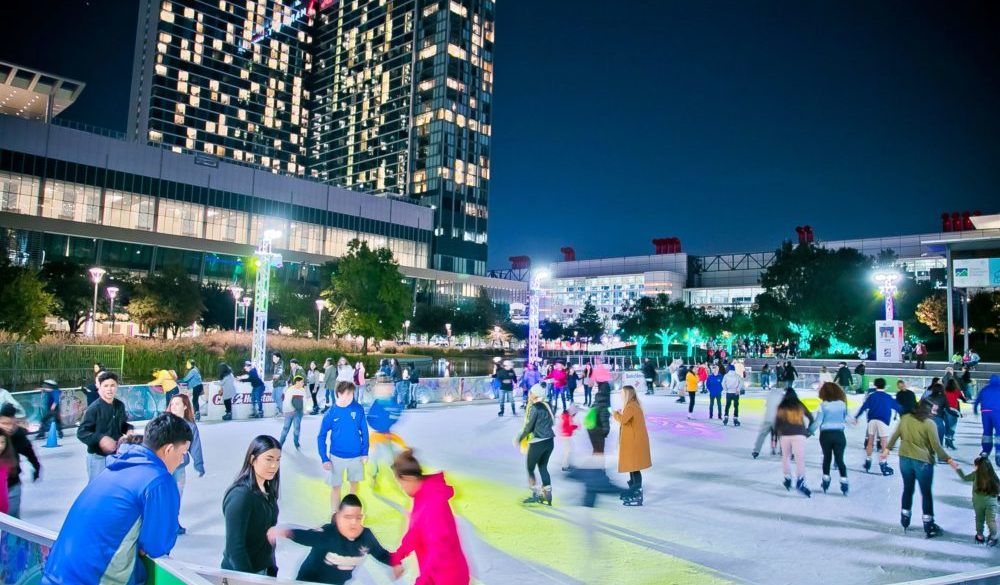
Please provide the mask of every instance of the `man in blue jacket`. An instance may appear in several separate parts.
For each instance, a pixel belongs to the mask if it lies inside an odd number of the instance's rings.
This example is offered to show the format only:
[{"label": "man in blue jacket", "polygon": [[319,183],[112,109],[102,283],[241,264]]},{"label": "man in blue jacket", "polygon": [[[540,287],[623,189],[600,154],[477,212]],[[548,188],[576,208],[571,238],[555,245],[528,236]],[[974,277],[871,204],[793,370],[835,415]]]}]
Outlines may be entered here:
[{"label": "man in blue jacket", "polygon": [[146,424],[143,445],[125,444],[111,457],[106,469],[85,487],[72,506],[47,559],[41,583],[45,585],[89,585],[94,584],[137,585],[145,582],[146,576],[142,564],[137,561],[140,554],[155,558],[168,554],[176,542],[180,497],[172,473],[183,460],[192,440],[192,431],[184,420],[170,413],[162,413]]},{"label": "man in blue jacket", "polygon": [[338,383],[335,389],[335,403],[324,416],[318,438],[318,451],[325,470],[330,472],[331,496],[331,505],[334,512],[339,507],[341,487],[345,471],[350,485],[349,493],[357,493],[358,484],[364,477],[364,468],[369,452],[369,433],[364,409],[355,399],[355,384],[343,381]]},{"label": "man in blue jacket", "polygon": [[[896,399],[885,392],[886,382],[884,378],[876,378],[873,383],[874,391],[870,392],[854,418],[856,421],[863,413],[867,412],[867,438],[865,446],[866,454],[866,460],[864,466],[866,472],[870,471],[872,455],[875,444],[876,436],[883,448],[889,441],[889,426],[892,420],[893,412],[900,413],[900,407]],[[880,457],[880,470],[883,475],[892,475],[894,471],[888,464],[887,460]]]},{"label": "man in blue jacket", "polygon": [[[983,431],[982,440],[982,454],[988,457],[993,448],[994,436],[1000,434],[1000,375],[994,373],[990,378],[989,383],[980,390],[974,401],[974,412],[981,412],[981,419]],[[1000,449],[995,457],[996,464],[1000,468]]]}]

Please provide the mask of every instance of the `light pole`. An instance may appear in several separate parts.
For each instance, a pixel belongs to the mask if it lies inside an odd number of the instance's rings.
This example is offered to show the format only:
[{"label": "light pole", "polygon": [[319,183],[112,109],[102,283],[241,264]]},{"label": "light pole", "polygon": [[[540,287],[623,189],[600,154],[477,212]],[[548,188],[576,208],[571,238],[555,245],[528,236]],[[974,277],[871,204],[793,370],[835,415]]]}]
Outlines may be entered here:
[{"label": "light pole", "polygon": [[242,298],[242,302],[241,303],[244,308],[245,324],[245,330],[249,329],[249,307],[252,301],[251,297],[247,296]]},{"label": "light pole", "polygon": [[111,286],[106,288],[106,292],[109,298],[109,313],[111,317],[112,324],[111,326],[113,335],[114,329],[116,318],[114,310],[114,305],[116,297],[119,291],[118,287]]},{"label": "light pole", "polygon": [[408,341],[409,335],[409,328],[411,324],[410,320],[406,320],[403,324],[405,332],[405,340]]},{"label": "light pole", "polygon": [[234,324],[233,328],[234,332],[237,330],[238,324],[238,307],[240,303],[241,296],[243,292],[243,288],[237,285],[229,286],[229,290],[233,296],[234,302]]},{"label": "light pole", "polygon": [[446,331],[447,341],[449,348],[451,345],[451,327],[452,329],[451,323],[446,323],[445,325]]},{"label": "light pole", "polygon": [[543,269],[531,275],[529,294],[529,324],[528,347],[528,364],[534,363],[539,360],[540,330],[540,304],[542,295],[541,282],[549,277],[549,273]]},{"label": "light pole", "polygon": [[322,312],[325,306],[325,301],[322,299],[316,299],[315,304],[318,313],[317,326],[317,340],[321,338],[321,320]]},{"label": "light pole", "polygon": [[898,272],[887,270],[880,270],[874,274],[874,279],[879,286],[879,289],[884,296],[885,306],[885,320],[890,321],[894,320],[894,295],[897,289],[897,282],[901,279]]},{"label": "light pole", "polygon": [[91,318],[91,337],[96,337],[96,316],[98,293],[98,288],[101,281],[106,273],[105,269],[98,267],[93,267],[88,271],[94,284],[93,304]]}]

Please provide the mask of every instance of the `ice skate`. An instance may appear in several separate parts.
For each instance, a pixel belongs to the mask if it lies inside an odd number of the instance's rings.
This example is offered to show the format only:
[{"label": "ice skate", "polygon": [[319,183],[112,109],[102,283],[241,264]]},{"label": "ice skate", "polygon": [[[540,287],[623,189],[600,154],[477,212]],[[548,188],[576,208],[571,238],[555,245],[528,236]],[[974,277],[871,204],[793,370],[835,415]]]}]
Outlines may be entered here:
[{"label": "ice skate", "polygon": [[741,424],[738,417],[734,417],[733,420],[734,427],[740,427],[741,425]]},{"label": "ice skate", "polygon": [[783,481],[783,484],[786,490],[790,491],[792,484],[792,479],[790,476],[786,476]]},{"label": "ice skate", "polygon": [[905,532],[908,527],[909,527],[911,519],[911,512],[908,510],[901,510],[900,522]]},{"label": "ice skate", "polygon": [[623,505],[628,506],[642,506],[644,498],[642,488],[638,488],[633,491],[632,495],[627,498],[623,501]]},{"label": "ice skate", "polygon": [[826,493],[828,489],[831,484],[831,480],[830,476],[826,475],[825,474],[822,478],[821,483],[821,487],[824,493]]},{"label": "ice skate", "polygon": [[998,539],[994,536],[989,536],[991,537],[987,538],[986,545],[991,547],[995,547],[998,543]]},{"label": "ice skate", "polygon": [[887,462],[883,461],[879,463],[880,469],[883,476],[890,476],[894,474],[894,470],[889,466]]},{"label": "ice skate", "polygon": [[539,503],[543,503],[551,507],[552,505],[552,490],[551,486],[543,486],[542,497]]},{"label": "ice skate", "polygon": [[724,426],[728,426],[729,418],[730,417],[726,416],[724,417],[723,418],[723,424]]},{"label": "ice skate", "polygon": [[864,472],[869,473],[871,469],[872,462],[870,458],[866,458],[865,463],[863,464]]},{"label": "ice skate", "polygon": [[945,447],[949,449],[956,449],[956,447],[954,443],[953,438],[949,437],[945,437]]},{"label": "ice skate", "polygon": [[844,496],[847,496],[849,491],[849,484],[847,479],[845,478],[841,478],[840,483],[840,488]]},{"label": "ice skate", "polygon": [[756,460],[759,456],[759,452],[755,451],[753,451],[752,454],[753,459],[755,459]]},{"label": "ice skate", "polygon": [[979,534],[978,534],[974,536],[976,544],[984,545],[986,544],[986,540],[984,536]]},{"label": "ice skate", "polygon": [[812,497],[811,496],[811,490],[806,486],[804,477],[799,477],[796,483],[796,489],[808,498]]},{"label": "ice skate", "polygon": [[542,498],[538,492],[533,490],[532,495],[522,501],[522,504],[531,504],[542,503]]},{"label": "ice skate", "polygon": [[933,538],[938,536],[942,534],[943,532],[939,526],[934,522],[933,516],[927,516],[923,516],[923,521],[925,533],[926,538]]}]

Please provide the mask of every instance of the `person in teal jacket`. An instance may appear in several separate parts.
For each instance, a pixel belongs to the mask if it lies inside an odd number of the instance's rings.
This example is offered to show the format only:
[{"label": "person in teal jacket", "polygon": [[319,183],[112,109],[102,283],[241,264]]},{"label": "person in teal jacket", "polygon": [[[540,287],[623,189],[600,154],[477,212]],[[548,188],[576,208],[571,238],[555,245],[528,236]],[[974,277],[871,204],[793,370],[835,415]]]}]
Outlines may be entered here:
[{"label": "person in teal jacket", "polygon": [[67,585],[109,583],[133,585],[145,583],[146,577],[142,564],[137,561],[140,553],[152,558],[169,554],[177,539],[180,498],[172,474],[185,458],[192,439],[192,431],[184,420],[169,412],[157,416],[146,425],[142,444],[125,444],[110,458],[107,468],[85,487],[72,506],[46,561],[41,583],[45,585]]}]

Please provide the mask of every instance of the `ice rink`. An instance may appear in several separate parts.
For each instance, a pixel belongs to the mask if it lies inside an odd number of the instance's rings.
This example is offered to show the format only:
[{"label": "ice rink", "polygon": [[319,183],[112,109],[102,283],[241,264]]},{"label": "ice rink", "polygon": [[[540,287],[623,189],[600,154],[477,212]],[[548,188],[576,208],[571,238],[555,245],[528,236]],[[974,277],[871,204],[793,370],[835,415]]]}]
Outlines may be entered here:
[{"label": "ice rink", "polygon": [[[695,421],[686,420],[687,409],[668,396],[642,397],[652,446],[653,468],[644,472],[645,507],[623,507],[616,498],[602,500],[592,514],[579,505],[580,488],[560,472],[562,449],[558,444],[551,465],[555,499],[553,508],[521,505],[527,494],[523,457],[512,443],[522,424],[522,416],[498,418],[495,404],[430,405],[406,413],[397,429],[425,464],[444,471],[458,493],[452,504],[460,519],[466,551],[479,582],[491,585],[518,583],[722,583],[787,584],[818,583],[885,584],[971,570],[998,564],[1000,549],[975,546],[971,488],[944,464],[935,470],[935,511],[944,536],[925,540],[920,524],[919,491],[914,505],[914,524],[905,535],[898,523],[901,479],[863,473],[862,425],[848,428],[849,497],[841,496],[835,476],[829,495],[820,491],[821,453],[816,436],[807,442],[807,479],[814,492],[811,499],[783,489],[780,462],[767,448],[758,461],[749,456],[764,404],[760,393],[744,396],[742,428],[724,427],[720,421],[707,421],[708,395],[699,395]],[[281,418],[259,421],[201,422],[207,474],[200,479],[190,466],[180,520],[189,532],[179,538],[172,557],[217,568],[223,546],[222,495],[239,468],[248,442],[256,434],[280,435]],[[329,520],[330,503],[315,443],[321,416],[307,416],[303,423],[302,451],[296,451],[288,439],[282,461],[280,523],[316,526]],[[84,449],[70,431],[57,449],[46,449],[36,442],[44,468],[42,481],[24,485],[22,518],[56,531],[85,480]],[[388,549],[398,546],[408,503],[388,473],[382,473],[375,492],[367,482],[361,494],[366,507],[366,522]],[[967,408],[957,430],[957,458],[967,471],[979,450],[979,421]],[[285,540],[277,547],[280,576],[292,579],[307,550]],[[369,560],[354,583],[389,583],[389,571]],[[616,472],[617,425],[612,423],[608,462],[612,478],[624,485],[625,476]],[[573,445],[578,452],[590,451],[586,436],[578,432]],[[415,563],[403,581],[413,582]],[[889,462],[899,471],[895,452]]]}]

